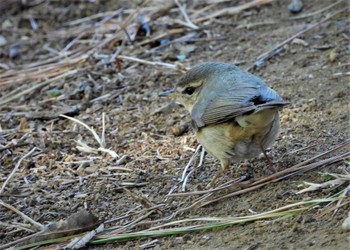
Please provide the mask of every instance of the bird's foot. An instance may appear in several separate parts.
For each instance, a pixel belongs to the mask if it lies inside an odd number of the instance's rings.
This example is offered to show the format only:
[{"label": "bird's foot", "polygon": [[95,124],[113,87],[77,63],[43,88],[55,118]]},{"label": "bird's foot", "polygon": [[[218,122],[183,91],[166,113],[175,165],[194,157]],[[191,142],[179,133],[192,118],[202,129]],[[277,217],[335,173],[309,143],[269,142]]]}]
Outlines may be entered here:
[{"label": "bird's foot", "polygon": [[266,170],[267,174],[272,174],[277,172],[277,169],[275,168],[275,164],[271,159],[271,157],[267,154],[266,150],[264,150],[262,151],[264,156],[267,161],[267,168]]}]

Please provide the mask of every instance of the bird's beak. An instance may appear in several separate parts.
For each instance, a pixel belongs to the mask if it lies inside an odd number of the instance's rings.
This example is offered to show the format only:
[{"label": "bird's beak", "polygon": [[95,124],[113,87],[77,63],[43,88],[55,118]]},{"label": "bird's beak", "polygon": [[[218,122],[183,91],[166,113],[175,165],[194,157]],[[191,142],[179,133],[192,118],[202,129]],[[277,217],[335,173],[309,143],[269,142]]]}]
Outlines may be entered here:
[{"label": "bird's beak", "polygon": [[172,89],[159,93],[159,96],[164,96],[177,97],[178,95],[179,94],[175,92],[175,89]]}]

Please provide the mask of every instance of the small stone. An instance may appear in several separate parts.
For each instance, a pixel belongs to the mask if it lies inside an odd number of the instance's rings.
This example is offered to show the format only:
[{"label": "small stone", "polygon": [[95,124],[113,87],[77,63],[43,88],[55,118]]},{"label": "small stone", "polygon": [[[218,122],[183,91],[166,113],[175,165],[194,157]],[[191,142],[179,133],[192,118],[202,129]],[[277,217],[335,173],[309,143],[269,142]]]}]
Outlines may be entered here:
[{"label": "small stone", "polygon": [[6,44],[7,42],[6,38],[4,36],[0,35],[0,46],[2,46]]},{"label": "small stone", "polygon": [[206,241],[210,240],[212,237],[209,235],[204,235],[202,238]]},{"label": "small stone", "polygon": [[2,23],[2,26],[1,24],[2,29],[6,29],[13,28],[13,25],[11,21],[7,19]]},{"label": "small stone", "polygon": [[303,4],[301,0],[292,0],[290,4],[288,5],[288,9],[290,12],[294,14],[299,13],[302,9],[303,8]]},{"label": "small stone", "polygon": [[293,38],[292,44],[296,44],[301,45],[307,47],[309,45],[305,40],[297,38],[295,38],[294,40]]},{"label": "small stone", "polygon": [[147,81],[146,84],[146,86],[150,88],[154,87],[155,83],[152,81]]},{"label": "small stone", "polygon": [[184,242],[184,238],[182,237],[176,237],[175,239],[175,243],[178,244],[183,244]]},{"label": "small stone", "polygon": [[168,126],[172,126],[177,122],[175,120],[170,118],[171,119],[166,120],[166,125]]},{"label": "small stone", "polygon": [[84,173],[85,172],[89,174],[95,173],[98,169],[97,167],[87,167],[84,169]]},{"label": "small stone", "polygon": [[348,217],[343,221],[342,225],[342,229],[346,231],[350,231],[350,214],[349,217]]},{"label": "small stone", "polygon": [[334,62],[335,62],[338,56],[338,52],[337,54],[334,50],[332,50],[329,55],[329,61],[333,63]]}]

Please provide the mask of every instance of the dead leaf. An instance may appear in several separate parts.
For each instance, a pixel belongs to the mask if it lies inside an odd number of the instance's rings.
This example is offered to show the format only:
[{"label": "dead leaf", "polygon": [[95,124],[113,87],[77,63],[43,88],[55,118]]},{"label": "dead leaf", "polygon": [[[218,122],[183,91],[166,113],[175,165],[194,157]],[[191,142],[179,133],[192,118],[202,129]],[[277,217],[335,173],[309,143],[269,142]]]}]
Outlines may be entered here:
[{"label": "dead leaf", "polygon": [[96,216],[85,210],[82,210],[74,214],[73,214],[65,220],[61,220],[57,222],[49,223],[51,224],[46,225],[46,229],[40,234],[31,238],[27,241],[22,243],[21,245],[47,240],[58,238],[71,235],[77,234],[91,230],[97,227],[101,222]]}]

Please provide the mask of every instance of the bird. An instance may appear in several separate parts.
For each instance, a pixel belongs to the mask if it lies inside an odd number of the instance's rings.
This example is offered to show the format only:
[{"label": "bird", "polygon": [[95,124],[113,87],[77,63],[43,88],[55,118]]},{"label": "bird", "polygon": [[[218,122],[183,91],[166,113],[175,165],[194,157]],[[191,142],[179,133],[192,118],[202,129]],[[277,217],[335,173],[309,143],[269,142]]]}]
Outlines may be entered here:
[{"label": "bird", "polygon": [[241,69],[235,65],[218,62],[205,62],[195,66],[186,72],[178,81],[175,88],[162,93],[162,95],[169,95],[176,98],[177,102],[183,105],[191,115],[191,123],[196,135],[196,139],[204,148],[206,152],[213,156],[221,162],[221,168],[211,182],[212,186],[218,177],[229,168],[230,164],[243,160],[254,158],[263,153],[266,157],[266,149],[272,146],[279,134],[280,128],[280,123],[279,112],[287,103],[259,77]]}]

